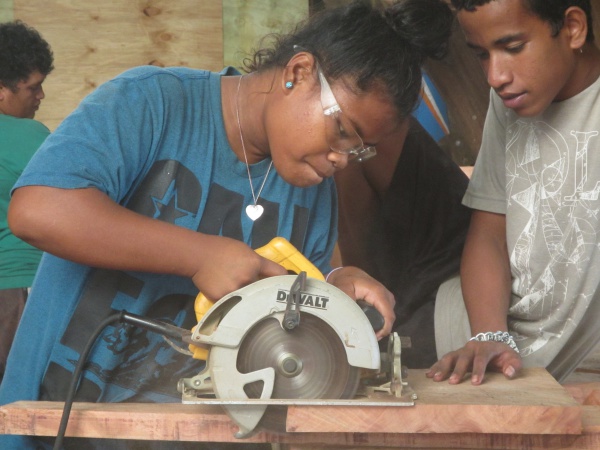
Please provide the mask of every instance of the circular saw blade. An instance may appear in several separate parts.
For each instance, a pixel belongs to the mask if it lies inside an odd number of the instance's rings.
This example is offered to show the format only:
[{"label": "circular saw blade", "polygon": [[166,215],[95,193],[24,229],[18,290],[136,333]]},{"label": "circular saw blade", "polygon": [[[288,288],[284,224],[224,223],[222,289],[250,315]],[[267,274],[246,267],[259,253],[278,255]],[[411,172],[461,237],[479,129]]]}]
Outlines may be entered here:
[{"label": "circular saw blade", "polygon": [[[299,326],[290,331],[284,330],[278,320],[270,318],[258,322],[244,338],[239,348],[237,363],[238,370],[242,373],[248,373],[269,367],[275,368],[275,380],[272,398],[283,399],[344,399],[353,398],[360,382],[360,369],[349,365],[343,343],[333,329],[323,320],[313,315],[305,313],[301,318]],[[261,426],[277,431],[285,431],[285,407],[269,406],[261,422]],[[262,382],[247,384],[244,389],[249,398],[260,398]]]}]

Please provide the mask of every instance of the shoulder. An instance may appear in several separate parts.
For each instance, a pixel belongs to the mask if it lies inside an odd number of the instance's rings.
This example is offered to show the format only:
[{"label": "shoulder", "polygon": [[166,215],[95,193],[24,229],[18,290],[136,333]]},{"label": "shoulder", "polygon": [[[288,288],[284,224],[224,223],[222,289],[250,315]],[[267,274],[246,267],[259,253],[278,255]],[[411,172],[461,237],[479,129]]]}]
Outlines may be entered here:
[{"label": "shoulder", "polygon": [[17,136],[26,137],[29,139],[33,139],[37,138],[41,139],[45,139],[50,133],[49,129],[43,124],[37,120],[24,118],[19,118],[6,115],[0,115],[0,127],[1,133],[4,137],[11,136]]},{"label": "shoulder", "polygon": [[197,69],[186,67],[160,67],[148,65],[146,66],[139,66],[128,70],[113,78],[112,82],[125,81],[143,82],[145,80],[163,82],[174,81],[183,82],[189,80],[206,80],[228,74],[228,67],[221,72],[212,72],[208,70]]},{"label": "shoulder", "polygon": [[140,95],[147,99],[163,99],[159,101],[184,97],[197,98],[198,92],[209,92],[213,90],[220,90],[220,78],[223,73],[184,67],[172,67],[140,66],[127,70],[105,83],[97,89],[98,95],[104,95],[115,96],[120,99],[124,97],[137,99]]}]

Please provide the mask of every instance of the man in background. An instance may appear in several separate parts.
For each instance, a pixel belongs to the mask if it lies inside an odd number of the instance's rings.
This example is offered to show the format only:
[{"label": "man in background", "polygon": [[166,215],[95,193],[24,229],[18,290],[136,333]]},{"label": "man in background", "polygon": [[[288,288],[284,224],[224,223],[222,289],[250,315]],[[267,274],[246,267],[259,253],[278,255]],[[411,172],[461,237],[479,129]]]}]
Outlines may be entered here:
[{"label": "man in background", "polygon": [[42,252],[15,237],[10,231],[7,221],[7,213],[10,197],[10,190],[36,150],[50,133],[47,127],[33,119],[45,95],[41,85],[46,77],[53,69],[53,55],[49,45],[38,32],[20,21],[0,23],[0,382],[3,377],[7,358],[28,294],[28,289],[32,284]]}]

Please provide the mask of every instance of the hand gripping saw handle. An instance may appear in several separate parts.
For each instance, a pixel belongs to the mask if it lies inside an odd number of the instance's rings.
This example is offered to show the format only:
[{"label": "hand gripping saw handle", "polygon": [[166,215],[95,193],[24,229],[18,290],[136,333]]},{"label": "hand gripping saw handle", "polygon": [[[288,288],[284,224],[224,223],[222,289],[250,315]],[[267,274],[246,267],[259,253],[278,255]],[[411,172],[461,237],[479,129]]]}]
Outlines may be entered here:
[{"label": "hand gripping saw handle", "polygon": [[[313,278],[324,281],[324,277],[317,267],[312,264],[307,258],[290,243],[285,239],[281,237],[275,237],[266,245],[255,250],[259,255],[279,264],[291,272],[298,274],[305,271],[307,276]],[[203,293],[199,293],[196,298],[194,308],[198,323],[215,303],[206,297]],[[204,348],[189,345],[195,359],[206,360],[209,351]]]}]

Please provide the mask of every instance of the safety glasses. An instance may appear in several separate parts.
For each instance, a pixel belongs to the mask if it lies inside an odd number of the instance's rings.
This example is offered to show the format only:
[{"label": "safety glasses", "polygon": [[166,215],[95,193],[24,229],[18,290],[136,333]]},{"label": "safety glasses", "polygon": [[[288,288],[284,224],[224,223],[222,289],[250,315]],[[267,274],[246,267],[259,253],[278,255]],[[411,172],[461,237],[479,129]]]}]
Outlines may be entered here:
[{"label": "safety glasses", "polygon": [[330,86],[319,65],[317,63],[317,70],[321,88],[321,103],[324,115],[326,135],[330,149],[335,152],[349,155],[349,160],[356,162],[362,162],[375,156],[377,149],[373,146],[366,146],[348,118],[343,113],[337,101],[334,96]]}]

